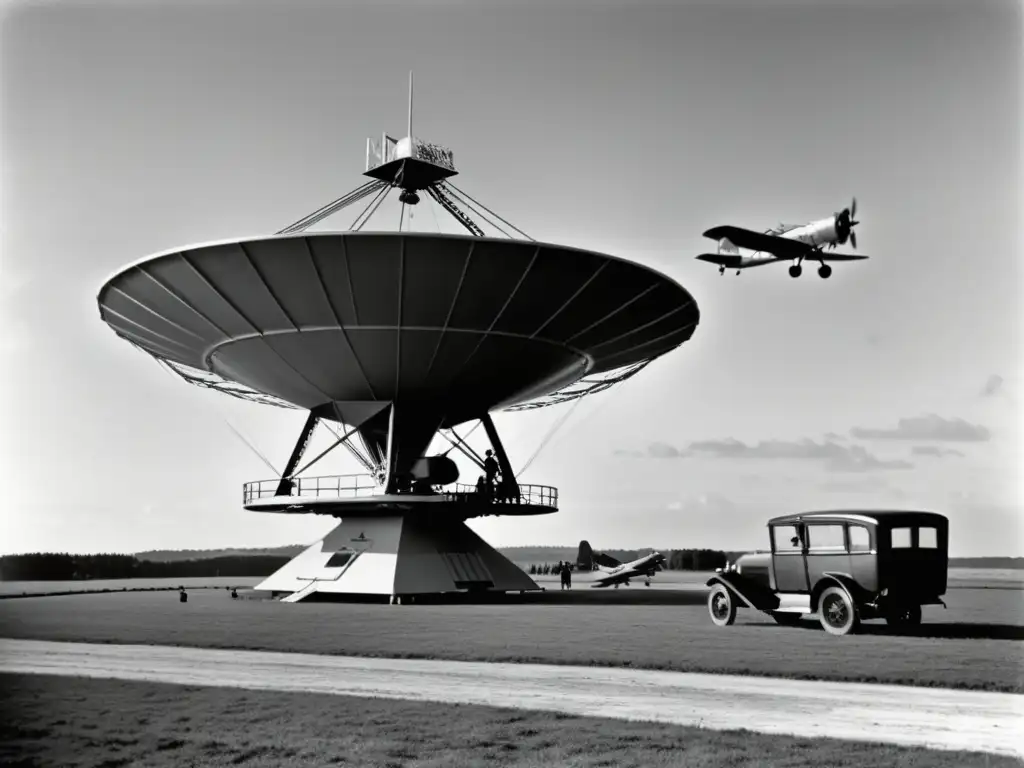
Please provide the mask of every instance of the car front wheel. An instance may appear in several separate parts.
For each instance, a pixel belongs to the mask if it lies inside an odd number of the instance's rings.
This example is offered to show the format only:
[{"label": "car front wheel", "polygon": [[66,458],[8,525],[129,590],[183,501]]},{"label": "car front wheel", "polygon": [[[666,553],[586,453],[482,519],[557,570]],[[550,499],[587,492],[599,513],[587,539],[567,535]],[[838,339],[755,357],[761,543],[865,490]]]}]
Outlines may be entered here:
[{"label": "car front wheel", "polygon": [[735,603],[728,589],[723,584],[716,584],[711,591],[708,598],[709,613],[714,624],[718,626],[728,626],[734,623],[737,610]]},{"label": "car front wheel", "polygon": [[854,631],[859,623],[859,619],[856,607],[846,590],[838,586],[829,586],[822,594],[818,603],[820,622],[825,631],[833,635],[841,636],[846,635]]}]

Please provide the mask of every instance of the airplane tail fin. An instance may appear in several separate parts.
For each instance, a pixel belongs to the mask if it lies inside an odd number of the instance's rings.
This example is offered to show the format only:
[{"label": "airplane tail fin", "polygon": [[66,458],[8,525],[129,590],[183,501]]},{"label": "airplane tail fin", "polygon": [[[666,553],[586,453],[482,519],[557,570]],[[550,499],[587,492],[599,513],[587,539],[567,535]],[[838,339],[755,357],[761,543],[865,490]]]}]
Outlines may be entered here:
[{"label": "airplane tail fin", "polygon": [[726,255],[739,255],[739,248],[731,242],[728,238],[724,237],[719,241],[718,248],[718,253]]},{"label": "airplane tail fin", "polygon": [[593,570],[593,551],[588,541],[582,540],[579,545],[576,564],[578,570]]}]

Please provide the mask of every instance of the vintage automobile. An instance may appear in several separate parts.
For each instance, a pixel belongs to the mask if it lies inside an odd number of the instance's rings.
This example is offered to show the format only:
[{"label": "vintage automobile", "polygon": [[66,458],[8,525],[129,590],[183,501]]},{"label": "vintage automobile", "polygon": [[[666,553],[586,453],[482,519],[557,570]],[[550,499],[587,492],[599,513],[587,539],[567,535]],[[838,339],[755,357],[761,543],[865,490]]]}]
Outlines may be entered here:
[{"label": "vintage automobile", "polygon": [[878,510],[874,511],[820,511],[776,517],[768,521],[771,551],[743,554],[709,580],[708,608],[712,621],[720,627],[733,624],[739,607],[753,608],[771,615],[779,624],[795,624],[803,617],[817,615],[823,629],[834,635],[845,635],[856,630],[861,620],[883,618],[891,625],[920,625],[923,605],[941,604],[947,581],[948,519],[934,512]]}]

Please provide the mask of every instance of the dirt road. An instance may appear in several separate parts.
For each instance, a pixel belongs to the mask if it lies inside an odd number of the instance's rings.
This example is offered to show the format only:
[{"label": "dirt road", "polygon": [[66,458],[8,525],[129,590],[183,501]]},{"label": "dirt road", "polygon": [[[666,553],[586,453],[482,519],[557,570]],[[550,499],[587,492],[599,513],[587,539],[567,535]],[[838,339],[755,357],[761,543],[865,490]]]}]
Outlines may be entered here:
[{"label": "dirt road", "polygon": [[826,737],[955,750],[980,750],[1024,758],[1024,695],[867,684],[817,682],[754,677],[569,666],[371,658],[158,646],[75,643],[0,639],[0,672],[53,674],[266,690],[309,692],[559,711],[576,714],[813,737]]}]

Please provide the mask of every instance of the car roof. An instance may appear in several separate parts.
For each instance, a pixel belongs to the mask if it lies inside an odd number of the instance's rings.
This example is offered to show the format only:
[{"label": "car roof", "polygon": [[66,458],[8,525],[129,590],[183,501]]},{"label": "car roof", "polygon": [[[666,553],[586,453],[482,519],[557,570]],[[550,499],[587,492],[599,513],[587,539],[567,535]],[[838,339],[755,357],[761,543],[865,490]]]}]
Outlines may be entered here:
[{"label": "car roof", "polygon": [[926,521],[935,524],[945,525],[948,521],[945,516],[935,512],[912,510],[898,510],[879,509],[875,510],[832,510],[810,511],[775,517],[769,520],[769,525],[803,522],[822,521],[847,521],[864,522],[872,524],[896,525],[901,523],[922,522]]}]

